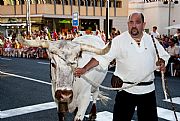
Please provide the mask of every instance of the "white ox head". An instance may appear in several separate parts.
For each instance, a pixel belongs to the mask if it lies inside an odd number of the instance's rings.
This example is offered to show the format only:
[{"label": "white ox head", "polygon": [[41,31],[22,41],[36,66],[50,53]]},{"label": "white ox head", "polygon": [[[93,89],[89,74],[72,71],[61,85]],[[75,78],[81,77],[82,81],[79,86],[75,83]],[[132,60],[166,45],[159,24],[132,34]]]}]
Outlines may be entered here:
[{"label": "white ox head", "polygon": [[47,48],[48,54],[50,61],[50,68],[51,74],[50,74],[53,86],[53,90],[55,93],[55,95],[53,95],[58,101],[62,102],[66,102],[70,103],[72,101],[73,93],[72,89],[73,83],[75,78],[73,74],[74,70],[78,65],[78,59],[80,55],[81,51],[87,51],[95,53],[101,55],[106,54],[109,50],[111,45],[110,43],[106,45],[103,49],[96,48],[92,46],[83,44],[76,43],[71,41],[63,40],[56,42],[45,41],[37,40],[27,40],[23,43],[31,46],[38,47],[40,46],[46,48]]}]

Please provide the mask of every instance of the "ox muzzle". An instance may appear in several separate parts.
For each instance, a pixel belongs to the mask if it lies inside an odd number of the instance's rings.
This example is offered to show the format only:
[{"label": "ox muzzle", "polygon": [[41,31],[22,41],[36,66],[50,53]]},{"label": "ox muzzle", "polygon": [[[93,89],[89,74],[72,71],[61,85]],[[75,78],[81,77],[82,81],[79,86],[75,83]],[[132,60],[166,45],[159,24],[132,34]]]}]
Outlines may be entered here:
[{"label": "ox muzzle", "polygon": [[72,101],[73,95],[73,91],[71,90],[63,89],[60,89],[56,90],[55,94],[55,98],[60,102],[64,102],[71,103]]}]

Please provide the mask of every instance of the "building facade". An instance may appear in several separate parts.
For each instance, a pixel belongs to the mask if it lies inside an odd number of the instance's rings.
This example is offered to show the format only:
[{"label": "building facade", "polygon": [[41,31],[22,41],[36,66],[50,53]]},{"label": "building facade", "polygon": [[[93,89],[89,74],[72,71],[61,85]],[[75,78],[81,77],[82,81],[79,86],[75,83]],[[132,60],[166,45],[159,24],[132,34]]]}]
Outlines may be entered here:
[{"label": "building facade", "polygon": [[[64,31],[68,31],[72,29],[73,28],[72,23],[72,17],[73,13],[77,12],[78,14],[78,22],[79,22],[78,26],[79,30],[84,31],[87,27],[91,26],[93,30],[97,29],[107,31],[105,30],[106,16],[106,12],[107,8],[106,7],[107,1],[105,0],[28,0],[30,1],[29,12],[31,24],[32,31],[39,30],[43,29],[43,27],[48,26],[48,27],[51,31],[54,29],[61,32]],[[27,23],[27,15],[28,9],[27,10],[28,3],[27,5],[27,0],[1,0],[0,5],[0,22],[1,24],[16,23]],[[109,0],[109,20],[110,25],[109,26],[111,31],[112,26],[122,31],[125,31],[127,28],[128,3],[128,1],[126,0]],[[18,26],[18,28],[24,28],[25,30],[24,26]]]}]

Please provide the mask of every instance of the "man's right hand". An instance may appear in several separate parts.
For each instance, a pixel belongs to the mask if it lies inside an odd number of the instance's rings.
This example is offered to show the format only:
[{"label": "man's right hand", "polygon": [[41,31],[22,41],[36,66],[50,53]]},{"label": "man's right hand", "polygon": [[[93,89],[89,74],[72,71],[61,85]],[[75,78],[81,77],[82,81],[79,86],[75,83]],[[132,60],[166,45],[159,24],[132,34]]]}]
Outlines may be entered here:
[{"label": "man's right hand", "polygon": [[80,78],[80,76],[84,74],[92,68],[97,66],[98,64],[99,66],[99,62],[95,59],[93,58],[82,68],[77,68],[74,70],[74,74],[75,76]]},{"label": "man's right hand", "polygon": [[80,76],[84,74],[85,72],[86,74],[86,69],[84,68],[77,68],[74,70],[74,74],[75,76],[80,78]]}]

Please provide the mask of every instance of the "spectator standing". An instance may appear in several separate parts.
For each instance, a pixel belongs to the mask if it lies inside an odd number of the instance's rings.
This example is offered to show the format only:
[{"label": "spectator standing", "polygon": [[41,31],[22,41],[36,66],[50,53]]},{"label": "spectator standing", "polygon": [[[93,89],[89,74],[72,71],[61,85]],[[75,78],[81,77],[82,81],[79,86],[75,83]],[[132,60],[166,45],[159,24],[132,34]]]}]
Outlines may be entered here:
[{"label": "spectator standing", "polygon": [[177,29],[175,34],[174,35],[174,36],[178,36],[180,33],[180,29]]},{"label": "spectator standing", "polygon": [[53,40],[56,41],[58,40],[58,35],[56,31],[56,29],[54,29],[53,33],[52,37],[53,35]]},{"label": "spectator standing", "polygon": [[112,40],[116,35],[116,28],[112,28],[111,30],[110,39]]},{"label": "spectator standing", "polygon": [[158,38],[160,35],[157,31],[157,26],[153,26],[153,29],[150,33],[151,36],[152,34],[154,38]]},{"label": "spectator standing", "polygon": [[168,40],[169,42],[169,37],[165,36],[163,36],[161,43],[164,48],[167,49],[169,47]]},{"label": "spectator standing", "polygon": [[92,28],[90,27],[88,27],[85,32],[85,34],[90,35],[92,35]]},{"label": "spectator standing", "polygon": [[170,38],[168,42],[169,43],[169,47],[166,49],[170,56],[170,58],[168,62],[167,68],[167,72],[165,72],[169,75],[168,71],[169,73],[170,71],[170,75],[173,76],[174,74],[174,66],[176,65],[179,52],[179,48],[175,43],[175,39],[174,38]]},{"label": "spectator standing", "polygon": [[101,36],[101,34],[99,30],[96,30],[96,34],[95,35],[102,39]]},{"label": "spectator standing", "polygon": [[107,43],[106,39],[106,35],[105,35],[104,31],[101,31],[101,37],[105,44]]},{"label": "spectator standing", "polygon": [[4,44],[4,55],[9,57],[12,56],[12,50],[13,52],[12,46],[12,42],[8,39],[10,38],[7,38]]},{"label": "spectator standing", "polygon": [[4,43],[1,37],[0,38],[0,55],[3,55],[3,47]]},{"label": "spectator standing", "polygon": [[177,35],[177,44],[180,48],[180,33],[178,34]]},{"label": "spectator standing", "polygon": [[177,57],[179,52],[179,48],[175,43],[175,42],[174,38],[170,38],[168,42],[169,43],[169,47],[167,49],[168,54],[169,53],[171,57],[170,56],[169,62],[172,60],[173,63],[173,60]]},{"label": "spectator standing", "polygon": [[117,31],[116,35],[120,35],[121,34],[120,30],[117,30]]}]

